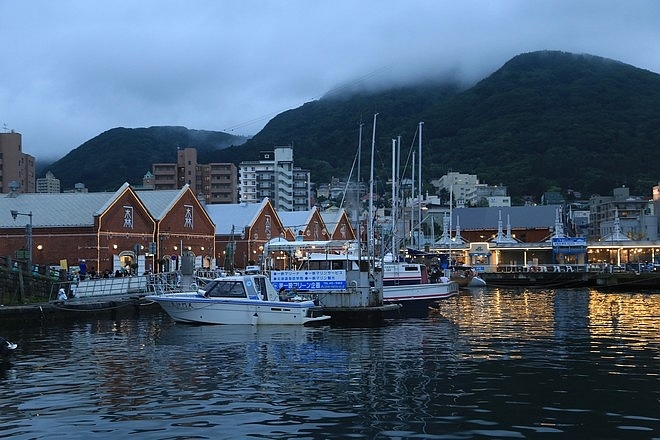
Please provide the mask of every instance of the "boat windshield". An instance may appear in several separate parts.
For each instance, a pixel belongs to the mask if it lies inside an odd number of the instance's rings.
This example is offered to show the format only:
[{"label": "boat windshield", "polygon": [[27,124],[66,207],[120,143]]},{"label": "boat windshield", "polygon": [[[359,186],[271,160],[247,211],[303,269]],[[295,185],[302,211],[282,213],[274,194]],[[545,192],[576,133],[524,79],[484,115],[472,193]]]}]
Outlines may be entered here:
[{"label": "boat windshield", "polygon": [[221,297],[242,298],[246,297],[245,289],[242,281],[236,280],[215,280],[204,286],[205,296],[210,297]]},{"label": "boat windshield", "polygon": [[[268,291],[266,281],[267,283],[267,278],[262,276],[258,276],[253,278],[254,282],[254,287],[259,297],[265,300],[269,299],[268,295]],[[249,291],[248,293],[250,296],[251,294]]]},{"label": "boat windshield", "polygon": [[307,268],[311,270],[343,270],[346,268],[346,264],[347,260],[313,260],[309,262]]}]

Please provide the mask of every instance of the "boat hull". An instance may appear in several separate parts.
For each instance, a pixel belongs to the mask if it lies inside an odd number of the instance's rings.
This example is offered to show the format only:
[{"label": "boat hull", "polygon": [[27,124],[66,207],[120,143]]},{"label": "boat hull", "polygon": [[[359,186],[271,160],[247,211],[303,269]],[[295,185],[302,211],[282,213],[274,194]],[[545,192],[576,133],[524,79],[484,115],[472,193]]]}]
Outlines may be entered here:
[{"label": "boat hull", "polygon": [[313,301],[293,302],[284,302],[239,300],[220,298],[207,298],[192,294],[170,294],[166,295],[146,296],[146,298],[157,302],[168,314],[173,319],[179,322],[204,324],[259,325],[303,325],[326,320],[331,318],[321,313],[321,308],[315,305]]},{"label": "boat hull", "polygon": [[465,276],[459,275],[457,276],[451,276],[451,280],[458,283],[459,287],[463,288],[464,287],[486,287],[487,285],[486,281],[482,278],[478,276]]},{"label": "boat hull", "polygon": [[473,276],[470,280],[467,285],[467,287],[486,287],[487,285],[486,281],[482,278],[478,276]]},{"label": "boat hull", "polygon": [[430,302],[451,297],[458,294],[459,290],[459,285],[455,282],[449,282],[447,283],[437,283],[409,285],[402,285],[384,286],[383,291],[383,301],[391,303],[426,302]]}]

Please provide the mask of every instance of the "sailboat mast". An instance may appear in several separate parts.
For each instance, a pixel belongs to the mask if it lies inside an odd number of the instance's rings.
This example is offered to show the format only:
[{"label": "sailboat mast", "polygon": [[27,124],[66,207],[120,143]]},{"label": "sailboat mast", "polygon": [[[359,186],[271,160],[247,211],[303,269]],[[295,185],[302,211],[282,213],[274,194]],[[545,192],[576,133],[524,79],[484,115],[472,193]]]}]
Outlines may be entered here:
[{"label": "sailboat mast", "polygon": [[452,217],[453,215],[452,211],[453,207],[453,184],[450,184],[450,188],[449,211],[449,220],[448,224],[449,228],[449,263],[451,267],[452,261],[452,222],[453,218]]},{"label": "sailboat mast", "polygon": [[370,188],[369,207],[368,223],[367,227],[368,235],[367,251],[370,259],[374,255],[374,236],[373,215],[374,217],[373,208],[373,197],[374,175],[374,164],[375,146],[376,124],[378,113],[374,114],[372,136],[370,172],[370,179],[369,184]]},{"label": "sailboat mast", "polygon": [[396,161],[397,160],[396,153],[396,140],[392,138],[392,199],[391,216],[392,220],[391,233],[391,249],[394,262],[396,257],[395,254],[396,244],[397,208],[397,193],[396,191],[398,183],[396,169],[397,164]]},{"label": "sailboat mast", "polygon": [[422,167],[422,130],[423,122],[419,122],[419,135],[418,139],[419,143],[418,150],[418,206],[418,217],[419,221],[418,230],[418,246],[421,250],[420,236],[421,237],[422,211],[422,201],[423,197],[422,190],[422,173],[421,175]]},{"label": "sailboat mast", "polygon": [[397,227],[397,240],[396,245],[394,249],[396,252],[396,260],[394,261],[399,261],[399,248],[401,243],[401,239],[399,235],[399,228],[405,216],[402,209],[401,196],[401,138],[400,134],[397,138],[397,148],[396,169],[397,181],[398,183],[396,187],[396,205]]},{"label": "sailboat mast", "polygon": [[415,230],[415,205],[414,203],[416,198],[415,191],[415,172],[416,158],[416,154],[413,150],[412,154],[411,179],[412,180],[411,184],[410,207],[411,218],[410,221],[410,231],[411,247],[418,246],[418,242],[419,236],[417,236],[417,243],[414,236]]},{"label": "sailboat mast", "polygon": [[361,166],[362,135],[363,124],[362,122],[359,127],[358,157],[357,173],[356,210],[357,227],[358,249],[358,261],[362,261],[361,260],[362,238],[360,213],[361,209],[361,205],[360,201],[361,195],[361,178],[360,174]]}]

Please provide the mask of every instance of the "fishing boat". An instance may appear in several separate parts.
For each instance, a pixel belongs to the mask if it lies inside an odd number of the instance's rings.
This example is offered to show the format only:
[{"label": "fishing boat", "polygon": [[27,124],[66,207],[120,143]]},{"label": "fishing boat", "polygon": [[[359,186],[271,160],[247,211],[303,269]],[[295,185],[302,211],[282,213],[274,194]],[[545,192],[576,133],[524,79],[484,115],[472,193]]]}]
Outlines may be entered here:
[{"label": "fishing boat", "polygon": [[330,316],[324,315],[322,309],[311,298],[298,295],[292,297],[282,298],[266,276],[257,274],[246,274],[216,278],[200,289],[194,286],[190,291],[149,295],[144,298],[158,303],[168,314],[173,319],[178,322],[202,324],[282,325],[303,325],[328,320]]},{"label": "fishing boat", "polygon": [[407,305],[420,304],[425,306],[432,302],[451,297],[458,294],[459,290],[459,283],[440,277],[435,282],[431,282],[426,266],[422,264],[402,262],[385,262],[383,265],[383,298],[385,302],[394,303],[399,303],[405,306]]},{"label": "fishing boat", "polygon": [[[265,249],[266,259],[264,263],[275,286],[300,291],[312,292],[323,307],[324,313],[331,315],[333,322],[340,322],[348,324],[382,324],[383,319],[400,308],[398,304],[388,304],[383,302],[383,276],[382,269],[376,266],[375,249],[376,242],[373,221],[374,208],[373,204],[374,160],[375,136],[377,113],[374,117],[372,137],[369,194],[369,205],[366,226],[366,236],[364,241],[359,220],[357,226],[357,243],[345,240],[311,241],[300,240],[289,242],[283,238],[276,238],[267,242]],[[360,125],[358,148],[358,183],[362,132],[362,125]],[[362,253],[362,243],[366,248],[366,252]],[[283,261],[287,266],[281,267]]]},{"label": "fishing boat", "polygon": [[392,312],[397,312],[399,308],[397,304],[384,303],[383,298],[383,273],[381,268],[376,266],[373,260],[352,252],[354,243],[342,241],[300,241],[288,242],[283,239],[274,239],[266,245],[269,253],[293,255],[297,263],[289,268],[273,268],[268,271],[271,281],[277,290],[283,288],[289,291],[313,295],[323,308],[324,313],[332,317],[333,322],[371,324],[379,323]]}]

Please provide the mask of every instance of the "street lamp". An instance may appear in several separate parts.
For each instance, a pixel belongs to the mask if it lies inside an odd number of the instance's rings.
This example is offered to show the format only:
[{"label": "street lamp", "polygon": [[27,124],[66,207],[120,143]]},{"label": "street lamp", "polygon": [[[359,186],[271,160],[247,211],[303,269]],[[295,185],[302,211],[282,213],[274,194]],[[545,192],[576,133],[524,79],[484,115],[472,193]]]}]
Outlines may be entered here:
[{"label": "street lamp", "polygon": [[28,270],[32,272],[32,215],[33,215],[31,210],[29,213],[22,213],[15,210],[11,210],[11,214],[14,220],[16,220],[17,216],[22,215],[29,217],[29,223],[26,227],[27,242],[28,252]]}]

